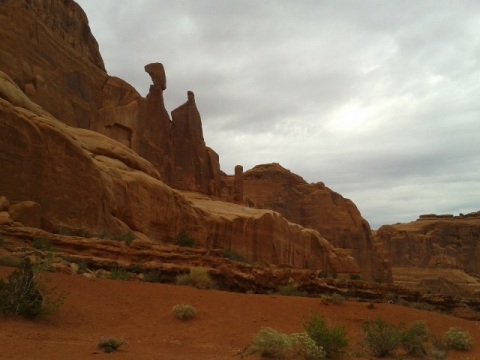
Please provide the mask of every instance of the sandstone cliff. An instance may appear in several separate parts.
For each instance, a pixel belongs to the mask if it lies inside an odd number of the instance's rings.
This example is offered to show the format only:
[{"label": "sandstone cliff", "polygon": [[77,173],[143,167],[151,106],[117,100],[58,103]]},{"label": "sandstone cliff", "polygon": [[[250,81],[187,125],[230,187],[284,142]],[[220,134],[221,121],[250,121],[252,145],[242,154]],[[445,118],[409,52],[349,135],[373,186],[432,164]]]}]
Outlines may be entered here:
[{"label": "sandstone cliff", "polygon": [[302,178],[279,165],[274,163],[255,166],[254,168],[242,174],[237,168],[235,177],[226,177],[224,181],[231,188],[229,192],[237,197],[243,197],[243,201],[260,208],[270,209],[278,212],[290,221],[318,231],[335,246],[344,249],[350,249],[352,255],[358,262],[363,275],[369,279],[391,279],[389,266],[375,249],[369,224],[361,215],[354,203],[326,187],[323,183],[309,184]]},{"label": "sandstone cliff", "polygon": [[480,275],[480,212],[470,214],[457,216],[449,215],[423,215],[416,221],[409,223],[382,226],[375,234],[375,240],[385,248],[393,267],[450,268],[461,269],[470,274]]},{"label": "sandstone cliff", "polygon": [[336,272],[357,273],[358,267],[357,262],[345,252],[335,249],[317,232],[289,222],[277,213],[265,210],[252,210],[239,205],[217,202],[198,195],[178,192],[164,184],[154,166],[127,147],[101,134],[88,130],[71,127],[57,120],[29,99],[13,82],[8,76],[0,72],[0,191],[9,201],[1,200],[3,209],[10,203],[8,211],[2,211],[2,224],[12,226],[22,219],[21,214],[15,214],[15,206],[26,201],[34,205],[40,227],[51,232],[66,232],[80,234],[85,237],[96,236],[113,236],[133,231],[142,238],[146,237],[156,242],[173,243],[178,232],[185,231],[195,238],[199,246],[207,248],[225,248],[258,262],[263,262]]},{"label": "sandstone cliff", "polygon": [[[163,92],[166,88],[166,78],[162,63],[149,64],[144,68],[151,77],[153,84],[146,99],[141,97],[135,89],[123,80],[110,76],[106,73],[96,40],[91,33],[85,13],[74,1],[48,0],[11,1],[3,1],[0,10],[1,23],[0,32],[2,40],[0,44],[0,71],[7,73],[29,98],[62,122],[72,126],[97,131],[128,146],[155,166],[163,181],[170,186],[216,194],[219,190],[219,157],[202,142],[197,141],[195,149],[203,156],[179,156],[176,160],[172,136],[172,123],[163,101]],[[191,133],[201,134],[201,123],[199,115],[196,122],[189,121]],[[194,169],[202,169],[202,172],[182,171],[183,178],[174,175],[175,169]]]}]

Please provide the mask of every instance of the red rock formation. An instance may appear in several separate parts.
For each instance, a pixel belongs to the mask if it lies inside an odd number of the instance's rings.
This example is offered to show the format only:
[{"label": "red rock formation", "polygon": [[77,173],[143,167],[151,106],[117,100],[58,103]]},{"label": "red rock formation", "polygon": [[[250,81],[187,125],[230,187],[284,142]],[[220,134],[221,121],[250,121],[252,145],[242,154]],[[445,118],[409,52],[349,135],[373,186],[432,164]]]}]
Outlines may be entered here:
[{"label": "red rock formation", "polygon": [[30,1],[3,1],[0,7],[1,26],[0,31],[1,40],[0,47],[0,70],[9,74],[15,82],[30,98],[56,117],[71,125],[86,128],[94,121],[102,87],[107,77],[97,43],[90,31],[85,13],[75,2],[59,0],[34,0]]},{"label": "red rock formation", "polygon": [[204,140],[201,119],[195,102],[194,93],[188,90],[188,100],[184,104],[172,111],[172,132],[175,166],[175,179],[174,186],[179,189],[194,191],[198,191],[207,194],[216,195],[219,191],[219,173],[215,172],[219,170],[219,166],[212,164],[212,162],[218,163],[214,156],[207,149]]},{"label": "red rock formation", "polygon": [[447,216],[427,215],[421,216],[417,221],[405,224],[386,225],[377,230],[374,238],[386,249],[392,265],[396,267],[421,267],[460,268],[471,274],[480,274],[480,212],[455,217],[451,215]]},{"label": "red rock formation", "polygon": [[[186,231],[197,240],[198,246],[227,248],[255,261],[342,272],[358,272],[358,266],[355,260],[346,253],[335,249],[315,231],[303,228],[284,219],[280,214],[266,210],[255,210],[191,194],[184,195],[162,183],[158,173],[150,163],[122,144],[93,131],[71,127],[57,120],[29,100],[4,73],[0,73],[0,181],[0,191],[13,205],[8,208],[23,207],[15,204],[25,201],[33,201],[41,206],[40,223],[43,228],[50,231],[65,231],[93,235],[107,235],[120,234],[132,230],[157,242],[173,242],[180,231]],[[7,213],[2,215],[2,224],[13,225]],[[9,201],[2,199],[3,207]]]},{"label": "red rock formation", "polygon": [[309,184],[299,176],[285,169],[278,164],[266,164],[257,166],[243,174],[244,197],[261,208],[271,209],[280,213],[290,221],[312,229],[316,230],[336,247],[347,249],[351,249],[351,254],[358,261],[363,275],[369,279],[391,279],[388,264],[384,263],[375,250],[368,222],[362,216],[352,201],[329,189],[323,183]]}]

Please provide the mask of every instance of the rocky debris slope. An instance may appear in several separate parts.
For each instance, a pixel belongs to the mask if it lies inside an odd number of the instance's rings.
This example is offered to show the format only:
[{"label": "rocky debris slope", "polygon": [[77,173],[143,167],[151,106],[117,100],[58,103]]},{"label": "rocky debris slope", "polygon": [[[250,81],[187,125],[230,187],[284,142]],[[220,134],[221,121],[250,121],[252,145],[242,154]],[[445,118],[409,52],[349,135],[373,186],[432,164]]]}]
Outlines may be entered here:
[{"label": "rocky debris slope", "polygon": [[[157,242],[174,242],[178,234],[183,231],[195,238],[199,246],[210,248],[213,244],[217,247],[238,251],[240,255],[258,261],[339,272],[358,273],[358,264],[348,253],[336,249],[317,232],[289,222],[279,214],[268,210],[252,210],[240,205],[216,202],[207,198],[188,197],[164,184],[155,168],[147,161],[120,143],[93,131],[71,127],[57,120],[27,98],[6,74],[0,73],[0,167],[2,175],[0,191],[13,205],[27,201],[36,202],[40,227],[50,232],[61,233],[65,231],[85,236],[119,236],[134,231]],[[7,223],[12,214],[3,215]]]},{"label": "rocky debris slope", "polygon": [[335,246],[344,249],[349,249],[352,255],[358,262],[363,276],[371,280],[391,278],[389,266],[375,249],[369,224],[361,215],[354,203],[350,200],[331,190],[322,183],[308,184],[304,179],[279,165],[274,163],[256,166],[243,174],[237,168],[235,177],[226,178],[225,183],[232,188],[229,192],[234,194],[237,198],[242,197],[246,203],[256,207],[270,209],[278,212],[290,221],[319,232]]},{"label": "rocky debris slope", "polygon": [[[230,260],[222,250],[183,247],[155,243],[136,234],[135,238],[127,242],[119,240],[92,238],[84,238],[49,233],[39,229],[24,227],[20,224],[0,225],[0,259],[9,259],[13,263],[12,257],[20,258],[27,256],[33,261],[43,262],[53,270],[70,274],[82,274],[87,277],[107,277],[120,271],[124,279],[126,275],[132,280],[144,280],[175,284],[177,275],[186,274],[192,267],[201,268],[210,274],[217,288],[229,291],[255,293],[282,293],[288,288],[288,294],[318,297],[338,294],[351,300],[370,302],[370,307],[375,308],[375,303],[386,302],[394,303],[426,309],[445,311],[459,317],[480,321],[480,300],[460,294],[446,295],[405,288],[395,285],[367,282],[360,279],[355,281],[347,274],[341,274],[337,277],[318,270],[297,269],[290,266],[279,266]],[[155,277],[149,280],[151,274]]]}]

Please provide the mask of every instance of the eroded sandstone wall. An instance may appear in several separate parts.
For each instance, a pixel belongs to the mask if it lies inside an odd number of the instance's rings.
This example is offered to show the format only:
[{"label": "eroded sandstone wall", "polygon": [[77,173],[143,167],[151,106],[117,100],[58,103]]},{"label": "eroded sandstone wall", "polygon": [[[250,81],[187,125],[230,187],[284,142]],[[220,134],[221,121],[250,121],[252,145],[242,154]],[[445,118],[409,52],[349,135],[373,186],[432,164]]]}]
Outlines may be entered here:
[{"label": "eroded sandstone wall", "polygon": [[422,216],[416,221],[404,224],[384,225],[375,233],[375,240],[384,247],[393,266],[397,267],[446,268],[454,268],[461,269],[471,274],[480,274],[480,212],[461,216]]},{"label": "eroded sandstone wall", "polygon": [[[317,232],[289,222],[278,213],[267,210],[253,210],[242,206],[204,198],[187,197],[163,183],[155,167],[126,146],[101,134],[89,130],[71,127],[57,120],[29,99],[6,74],[0,73],[0,194],[8,199],[13,206],[18,203],[33,202],[37,205],[40,226],[48,231],[81,233],[85,236],[113,235],[133,231],[146,236],[156,242],[174,242],[179,231],[186,231],[197,240],[197,245],[211,249],[221,247],[237,252],[253,261],[302,267],[333,272],[358,273],[358,264],[348,253],[337,251]],[[4,224],[14,225],[9,219],[5,219]]]},{"label": "eroded sandstone wall", "polygon": [[[247,203],[253,203],[256,207],[270,209],[279,212],[290,221],[317,231],[336,247],[351,250],[351,254],[359,263],[362,273],[366,278],[383,280],[391,278],[389,266],[375,249],[369,224],[361,215],[354,203],[326,187],[323,183],[309,184],[302,178],[276,163],[256,166],[243,174],[243,200]],[[232,186],[232,180],[225,179],[225,184]]]}]

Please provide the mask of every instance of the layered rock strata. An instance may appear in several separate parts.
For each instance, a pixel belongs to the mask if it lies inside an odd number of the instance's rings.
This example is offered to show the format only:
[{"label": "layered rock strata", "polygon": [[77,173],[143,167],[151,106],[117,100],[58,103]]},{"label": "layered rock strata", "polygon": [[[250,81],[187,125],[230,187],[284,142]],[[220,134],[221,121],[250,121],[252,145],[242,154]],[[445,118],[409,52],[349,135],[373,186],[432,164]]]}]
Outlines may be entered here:
[{"label": "layered rock strata", "polygon": [[375,240],[384,247],[393,267],[449,268],[461,269],[470,274],[480,275],[480,211],[470,214],[455,216],[442,216],[431,214],[422,216],[416,221],[404,224],[386,225],[379,228],[375,235]]},{"label": "layered rock strata", "polygon": [[181,193],[164,184],[154,166],[127,147],[99,133],[69,126],[57,120],[29,99],[6,74],[0,73],[0,173],[2,180],[0,186],[3,208],[10,204],[4,224],[14,226],[11,220],[15,204],[30,201],[40,206],[40,226],[47,231],[80,234],[84,237],[95,236],[110,237],[131,232],[158,242],[174,242],[178,232],[185,231],[196,240],[197,245],[208,249],[221,248],[228,249],[254,261],[308,268],[336,272],[357,273],[359,269],[356,261],[346,253],[335,248],[317,232],[289,222],[276,212],[250,209],[243,206],[210,200],[197,194]]},{"label": "layered rock strata", "polygon": [[[368,279],[391,279],[389,266],[375,249],[369,224],[361,215],[354,203],[326,187],[323,183],[309,184],[302,178],[277,164],[273,163],[255,166],[254,168],[243,173],[243,195],[244,201],[260,208],[270,209],[278,212],[290,221],[319,232],[335,246],[341,248],[350,250],[353,257],[358,261],[362,274]],[[239,182],[226,179],[225,184],[230,184]]]}]

